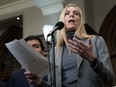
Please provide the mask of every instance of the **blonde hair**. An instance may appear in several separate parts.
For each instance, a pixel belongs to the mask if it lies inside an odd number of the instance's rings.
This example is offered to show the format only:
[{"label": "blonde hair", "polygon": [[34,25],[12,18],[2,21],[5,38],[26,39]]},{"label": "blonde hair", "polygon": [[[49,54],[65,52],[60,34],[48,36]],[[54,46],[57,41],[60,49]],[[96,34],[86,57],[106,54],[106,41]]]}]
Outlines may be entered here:
[{"label": "blonde hair", "polygon": [[[70,4],[66,6],[61,13],[59,21],[60,21],[64,22],[65,10],[66,12],[67,8],[72,7],[74,7],[79,10],[80,14],[80,16],[81,20],[78,28],[77,28],[74,36],[75,36],[80,39],[86,39],[90,37],[91,36],[87,34],[85,30],[83,21],[82,16],[82,12],[80,8],[73,4]],[[57,35],[56,39],[57,37],[56,48],[58,54],[60,51],[60,49],[64,42],[65,42],[68,48],[67,42],[67,38],[65,30],[65,25],[64,28],[59,31],[57,31]],[[69,49],[69,51],[70,51],[70,50]]]}]

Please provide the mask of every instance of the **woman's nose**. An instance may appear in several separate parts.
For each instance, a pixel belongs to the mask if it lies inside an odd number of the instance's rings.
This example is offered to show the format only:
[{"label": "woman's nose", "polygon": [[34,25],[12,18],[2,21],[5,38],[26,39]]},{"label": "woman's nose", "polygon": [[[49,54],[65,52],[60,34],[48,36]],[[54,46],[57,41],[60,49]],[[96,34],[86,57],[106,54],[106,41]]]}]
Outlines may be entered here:
[{"label": "woman's nose", "polygon": [[70,13],[70,17],[74,17],[74,14],[72,13]]}]

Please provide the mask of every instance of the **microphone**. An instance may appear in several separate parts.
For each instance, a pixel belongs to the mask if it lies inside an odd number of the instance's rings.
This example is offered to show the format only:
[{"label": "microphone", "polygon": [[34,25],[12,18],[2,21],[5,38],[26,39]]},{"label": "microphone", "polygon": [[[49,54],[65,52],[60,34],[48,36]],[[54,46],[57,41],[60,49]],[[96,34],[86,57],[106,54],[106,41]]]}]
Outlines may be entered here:
[{"label": "microphone", "polygon": [[56,30],[60,30],[64,27],[64,23],[60,21],[58,22],[57,22],[54,29],[48,33],[47,37],[48,37],[53,34]]}]

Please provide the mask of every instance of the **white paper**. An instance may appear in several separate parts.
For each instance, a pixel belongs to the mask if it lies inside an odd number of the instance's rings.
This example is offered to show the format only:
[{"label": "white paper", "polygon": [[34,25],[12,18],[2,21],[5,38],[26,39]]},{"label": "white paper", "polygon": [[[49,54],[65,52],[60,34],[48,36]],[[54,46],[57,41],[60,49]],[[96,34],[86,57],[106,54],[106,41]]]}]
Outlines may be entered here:
[{"label": "white paper", "polygon": [[37,75],[37,77],[38,75],[41,81],[43,77],[44,76],[49,73],[49,66],[47,58],[42,55],[36,51],[30,46],[22,39],[18,40],[15,40],[11,42],[5,44],[6,46],[13,55],[19,62],[22,66],[24,68],[28,71],[29,71]]}]

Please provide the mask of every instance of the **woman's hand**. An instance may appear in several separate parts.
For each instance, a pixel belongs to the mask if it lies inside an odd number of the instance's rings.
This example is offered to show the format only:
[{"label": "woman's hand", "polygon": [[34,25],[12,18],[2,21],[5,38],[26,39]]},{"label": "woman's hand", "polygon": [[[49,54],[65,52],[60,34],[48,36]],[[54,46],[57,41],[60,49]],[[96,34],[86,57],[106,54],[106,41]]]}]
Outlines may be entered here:
[{"label": "woman's hand", "polygon": [[31,84],[40,84],[41,82],[39,78],[38,76],[37,78],[37,75],[30,73],[32,72],[27,71],[23,73],[26,75],[27,81]]},{"label": "woman's hand", "polygon": [[89,38],[88,43],[87,45],[83,43],[75,37],[71,40],[68,40],[68,44],[69,48],[71,51],[72,52],[76,53],[82,57],[85,58],[90,62],[92,62],[95,58],[94,54],[92,53],[92,49],[91,38]]}]

